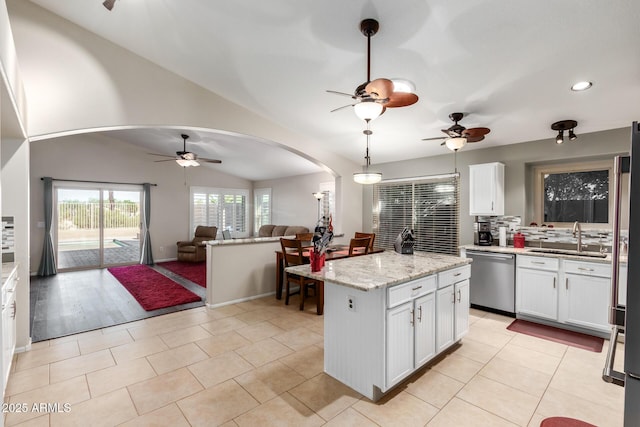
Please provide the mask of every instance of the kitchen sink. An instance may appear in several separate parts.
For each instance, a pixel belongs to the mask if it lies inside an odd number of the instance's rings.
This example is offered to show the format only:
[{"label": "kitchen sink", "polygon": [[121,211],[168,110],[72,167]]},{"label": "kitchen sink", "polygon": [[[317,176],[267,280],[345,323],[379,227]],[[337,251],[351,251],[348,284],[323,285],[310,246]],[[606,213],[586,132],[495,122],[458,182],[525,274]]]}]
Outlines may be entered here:
[{"label": "kitchen sink", "polygon": [[532,248],[528,250],[528,252],[554,254],[567,255],[584,257],[599,258],[606,258],[608,254],[604,253],[588,251],[584,251],[578,252],[577,250],[563,249],[537,248]]}]

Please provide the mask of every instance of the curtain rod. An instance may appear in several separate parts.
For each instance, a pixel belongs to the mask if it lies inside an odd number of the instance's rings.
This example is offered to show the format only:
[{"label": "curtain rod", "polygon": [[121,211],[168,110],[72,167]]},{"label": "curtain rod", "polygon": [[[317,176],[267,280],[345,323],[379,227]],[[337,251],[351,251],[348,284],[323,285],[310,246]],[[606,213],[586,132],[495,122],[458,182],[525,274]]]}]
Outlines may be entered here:
[{"label": "curtain rod", "polygon": [[[101,181],[81,180],[61,179],[51,178],[53,181],[70,182],[90,183],[103,184],[110,184],[131,185],[144,185],[144,183],[131,183],[115,182]],[[153,186],[157,186],[157,184],[153,184],[149,183],[149,185]],[[45,177],[41,177],[41,181],[45,179]]]}]

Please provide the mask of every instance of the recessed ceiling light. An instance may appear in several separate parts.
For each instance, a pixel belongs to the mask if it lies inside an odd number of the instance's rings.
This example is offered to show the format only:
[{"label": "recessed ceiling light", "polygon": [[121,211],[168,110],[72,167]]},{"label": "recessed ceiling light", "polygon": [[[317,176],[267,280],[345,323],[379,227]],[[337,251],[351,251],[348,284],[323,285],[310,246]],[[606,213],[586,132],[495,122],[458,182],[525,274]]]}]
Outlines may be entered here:
[{"label": "recessed ceiling light", "polygon": [[581,81],[572,85],[571,88],[572,91],[583,91],[588,89],[592,87],[593,83],[589,81]]}]

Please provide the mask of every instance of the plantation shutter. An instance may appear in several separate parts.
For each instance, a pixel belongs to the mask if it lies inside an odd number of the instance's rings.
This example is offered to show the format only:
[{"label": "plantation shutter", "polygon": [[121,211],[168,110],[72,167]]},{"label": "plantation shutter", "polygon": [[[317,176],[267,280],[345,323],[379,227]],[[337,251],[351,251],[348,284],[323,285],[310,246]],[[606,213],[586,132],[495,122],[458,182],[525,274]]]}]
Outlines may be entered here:
[{"label": "plantation shutter", "polygon": [[216,226],[221,233],[224,229],[232,232],[234,237],[247,237],[249,225],[248,222],[248,205],[247,200],[249,191],[241,189],[218,189],[214,188],[192,187],[191,192],[191,210],[192,232],[199,225]]},{"label": "plantation shutter", "polygon": [[457,255],[459,243],[459,174],[450,174],[437,176],[385,181],[374,185],[373,192],[373,230],[376,234],[376,245],[386,249],[393,249],[394,240],[405,226],[413,230],[415,239],[414,250],[447,254]]}]

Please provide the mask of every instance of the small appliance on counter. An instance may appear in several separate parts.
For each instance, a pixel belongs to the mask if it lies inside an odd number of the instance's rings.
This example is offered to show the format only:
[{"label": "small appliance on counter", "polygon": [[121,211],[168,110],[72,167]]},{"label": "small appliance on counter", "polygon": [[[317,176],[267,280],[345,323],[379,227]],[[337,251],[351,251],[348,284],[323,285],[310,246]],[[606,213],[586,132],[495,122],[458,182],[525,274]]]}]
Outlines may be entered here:
[{"label": "small appliance on counter", "polygon": [[399,233],[394,243],[394,248],[397,253],[404,254],[413,254],[413,248],[415,241],[412,230],[407,227],[406,226],[401,233]]},{"label": "small appliance on counter", "polygon": [[493,237],[490,230],[490,222],[478,221],[474,223],[474,244],[480,246],[488,246],[492,245],[493,241]]}]

